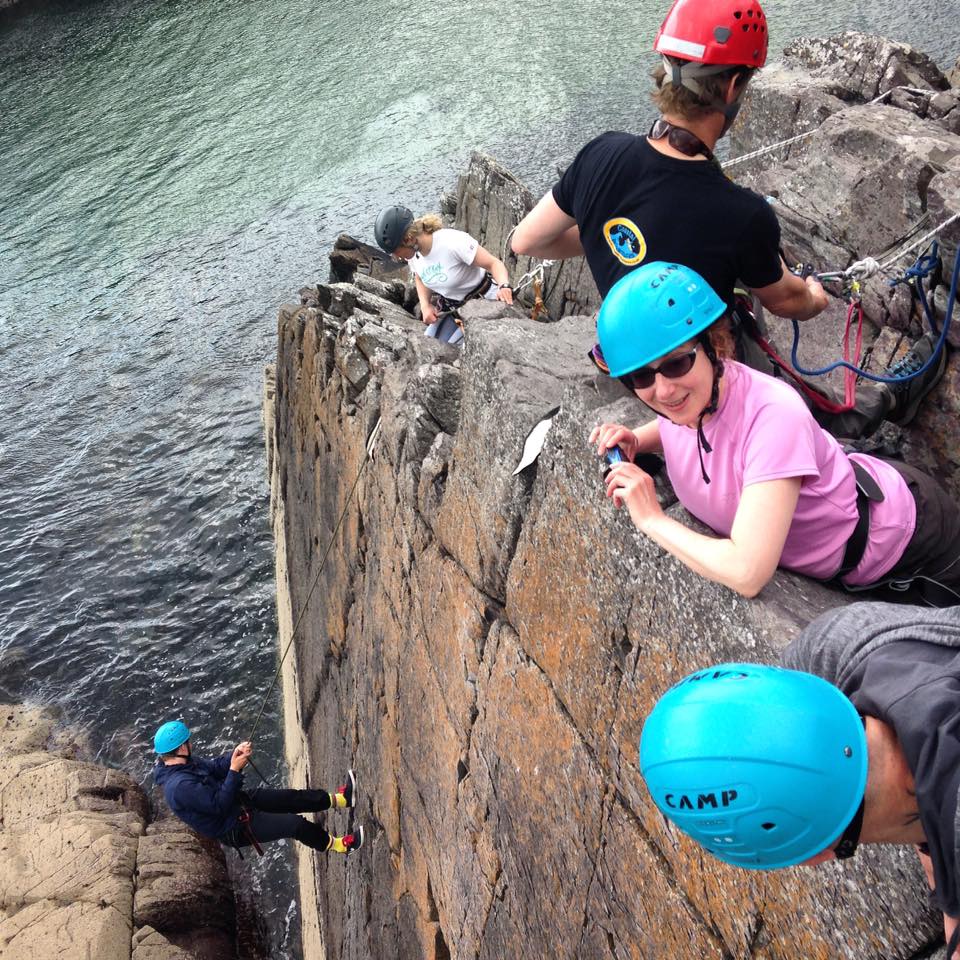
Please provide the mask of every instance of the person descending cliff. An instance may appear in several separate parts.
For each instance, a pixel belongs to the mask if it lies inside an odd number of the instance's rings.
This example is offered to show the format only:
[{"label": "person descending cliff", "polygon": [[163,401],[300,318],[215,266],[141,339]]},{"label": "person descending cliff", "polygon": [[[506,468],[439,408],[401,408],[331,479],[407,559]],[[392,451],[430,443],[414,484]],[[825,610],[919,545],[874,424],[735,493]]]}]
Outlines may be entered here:
[{"label": "person descending cliff", "polygon": [[943,913],[948,958],[960,959],[960,819],[960,607],[937,609],[880,603],[859,603],[827,612],[812,622],[782,654],[782,668],[733,662],[699,670],[677,683],[660,698],[642,728],[639,764],[654,803],[666,817],[718,859],[742,868],[770,870],[852,857],[859,844],[915,845],[935,903]]},{"label": "person descending cliff", "polygon": [[[584,146],[559,180],[516,227],[511,241],[514,253],[552,260],[584,255],[602,298],[621,278],[646,262],[661,261],[685,264],[700,274],[736,314],[737,359],[764,373],[776,372],[756,338],[763,337],[762,312],[734,292],[744,284],[762,306],[779,316],[799,320],[811,319],[825,309],[829,301],[821,284],[813,277],[802,279],[789,272],[780,254],[781,229],[774,211],[762,196],[729,181],[714,158],[713,150],[735,120],[753,74],[767,62],[768,22],[758,0],[675,0],[655,37],[654,49],[662,58],[655,71],[653,99],[662,114],[645,137],[623,132],[606,132]],[[892,387],[864,382],[859,385],[854,409],[842,410],[844,395],[818,382],[805,385],[817,398],[811,409],[818,422],[837,437],[861,438],[875,431],[885,419],[902,426],[912,420],[922,399],[941,378],[946,360],[943,350],[923,374]],[[936,339],[928,333],[886,372],[894,378],[918,370],[933,355]]]},{"label": "person descending cliff", "polygon": [[357,796],[356,780],[353,770],[348,771],[346,783],[335,791],[258,788],[244,790],[242,771],[252,755],[252,743],[239,743],[232,752],[211,760],[192,756],[190,731],[182,721],[169,721],[158,727],[154,739],[157,761],[153,769],[154,782],[162,788],[167,805],[175,815],[198,833],[234,848],[253,846],[259,851],[260,844],[291,838],[317,851],[350,854],[363,846],[364,830],[360,825],[351,834],[332,836],[323,827],[297,814],[335,809],[353,809]]},{"label": "person descending cliff", "polygon": [[408,208],[401,206],[387,206],[380,211],[374,225],[375,238],[379,246],[390,255],[406,260],[414,276],[423,323],[427,325],[426,335],[453,344],[462,342],[463,336],[456,312],[467,300],[482,298],[513,304],[513,294],[506,266],[465,232],[443,227],[439,215],[429,214],[416,218]]}]

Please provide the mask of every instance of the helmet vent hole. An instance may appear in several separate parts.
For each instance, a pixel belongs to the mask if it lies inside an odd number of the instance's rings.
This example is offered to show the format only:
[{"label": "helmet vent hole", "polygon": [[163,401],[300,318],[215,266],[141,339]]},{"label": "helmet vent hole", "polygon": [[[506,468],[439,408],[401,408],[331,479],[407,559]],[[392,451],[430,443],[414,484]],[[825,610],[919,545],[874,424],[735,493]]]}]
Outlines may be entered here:
[{"label": "helmet vent hole", "polygon": [[744,32],[748,32],[750,28],[749,24],[743,24],[742,27],[742,31]]},{"label": "helmet vent hole", "polygon": [[771,822],[765,822],[761,824],[762,829],[769,831],[775,829],[776,824]]},{"label": "helmet vent hole", "polygon": [[751,9],[747,11],[747,16],[752,18],[753,16],[753,10]]},{"label": "helmet vent hole", "polygon": [[739,20],[742,16],[741,10],[740,12],[739,10],[734,12],[734,17]]},{"label": "helmet vent hole", "polygon": [[675,306],[675,300],[671,298],[672,299],[668,299],[668,306],[671,307]]}]

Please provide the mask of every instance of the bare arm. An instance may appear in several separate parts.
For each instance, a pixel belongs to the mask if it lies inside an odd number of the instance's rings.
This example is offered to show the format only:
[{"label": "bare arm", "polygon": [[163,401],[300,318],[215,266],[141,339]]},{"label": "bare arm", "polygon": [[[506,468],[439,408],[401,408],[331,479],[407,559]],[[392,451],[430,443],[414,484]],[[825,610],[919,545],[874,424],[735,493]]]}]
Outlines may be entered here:
[{"label": "bare arm", "polygon": [[665,514],[657,501],[652,479],[634,464],[618,464],[607,475],[607,492],[618,506],[625,502],[636,527],[698,574],[729,587],[747,598],[756,596],[772,577],[778,565],[794,513],[801,485],[801,478],[797,477],[755,483],[744,487],[729,538],[719,538],[699,534]]},{"label": "bare arm", "polygon": [[428,325],[434,323],[437,318],[436,311],[433,306],[430,299],[430,291],[422,281],[418,275],[414,272],[414,278],[421,310],[421,318],[423,323]]},{"label": "bare arm", "polygon": [[472,264],[489,272],[500,289],[497,298],[509,304],[513,302],[513,296],[510,287],[509,273],[504,263],[483,247],[479,246]]},{"label": "bare arm", "polygon": [[810,319],[824,310],[830,302],[822,286],[814,277],[809,277],[804,280],[790,272],[781,259],[783,270],[780,280],[770,285],[752,290],[766,309],[779,316],[800,321]]},{"label": "bare arm", "polygon": [[576,221],[560,209],[553,197],[552,192],[548,192],[524,218],[513,233],[511,246],[514,253],[545,259],[562,259],[580,256],[584,253],[580,240],[578,227]]}]

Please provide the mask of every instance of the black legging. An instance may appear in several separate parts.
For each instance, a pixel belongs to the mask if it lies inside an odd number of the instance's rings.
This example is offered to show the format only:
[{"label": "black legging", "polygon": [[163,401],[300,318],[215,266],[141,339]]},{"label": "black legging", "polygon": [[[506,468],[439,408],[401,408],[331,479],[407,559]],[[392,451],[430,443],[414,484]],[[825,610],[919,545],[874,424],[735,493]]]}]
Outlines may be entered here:
[{"label": "black legging", "polygon": [[[282,839],[293,838],[309,847],[323,851],[328,849],[330,838],[328,832],[318,825],[296,814],[303,812],[318,812],[330,808],[330,796],[326,791],[316,790],[275,789],[259,787],[250,792],[241,792],[241,803],[252,815],[248,825],[258,843],[267,843]],[[252,842],[248,832],[243,825],[239,825],[222,838],[224,842],[235,847],[249,847]]]}]

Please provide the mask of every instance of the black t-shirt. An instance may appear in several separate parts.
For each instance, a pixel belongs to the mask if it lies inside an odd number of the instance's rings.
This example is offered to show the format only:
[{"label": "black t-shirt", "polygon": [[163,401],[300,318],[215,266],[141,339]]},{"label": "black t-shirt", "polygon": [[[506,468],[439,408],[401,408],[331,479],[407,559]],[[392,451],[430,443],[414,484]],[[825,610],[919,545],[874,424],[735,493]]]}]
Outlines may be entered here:
[{"label": "black t-shirt", "polygon": [[683,264],[699,272],[725,301],[732,304],[734,285],[738,280],[754,289],[777,282],[783,274],[779,256],[780,228],[774,212],[761,196],[730,181],[714,163],[666,157],[651,146],[645,137],[610,131],[586,144],[552,190],[559,208],[577,221],[586,259],[602,297],[615,282],[642,263],[658,260]]},{"label": "black t-shirt", "polygon": [[933,863],[937,885],[936,896],[943,911],[955,916],[960,911],[956,883],[956,823],[960,770],[960,650],[919,642],[901,641],[889,644],[870,654],[854,671],[844,691],[862,714],[879,718],[893,728],[915,780],[916,797],[921,820]]}]

